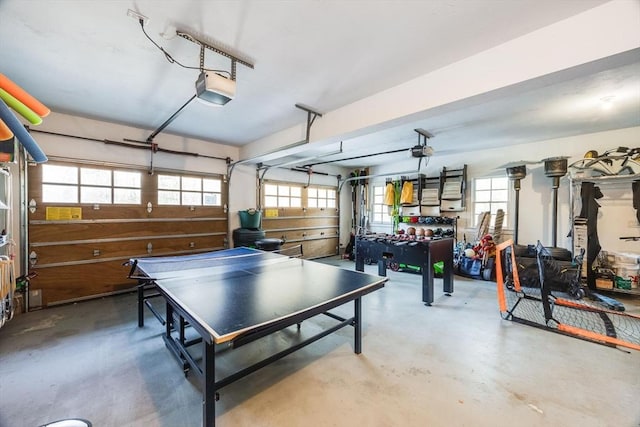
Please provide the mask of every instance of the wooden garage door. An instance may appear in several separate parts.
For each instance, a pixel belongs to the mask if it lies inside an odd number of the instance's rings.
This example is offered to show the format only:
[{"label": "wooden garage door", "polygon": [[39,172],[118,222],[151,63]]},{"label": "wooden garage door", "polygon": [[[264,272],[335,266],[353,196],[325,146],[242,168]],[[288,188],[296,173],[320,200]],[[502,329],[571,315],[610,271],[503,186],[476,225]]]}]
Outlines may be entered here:
[{"label": "wooden garage door", "polygon": [[124,167],[60,162],[49,162],[29,168],[29,223],[28,236],[30,267],[38,274],[30,283],[30,290],[41,290],[42,306],[103,295],[132,288],[135,283],[126,278],[128,271],[122,264],[132,257],[195,253],[225,248],[227,232],[227,185],[222,176],[157,171],[152,176],[145,170]]},{"label": "wooden garage door", "polygon": [[261,189],[263,212],[262,226],[268,238],[279,238],[285,241],[283,248],[302,244],[304,258],[316,258],[334,255],[338,253],[339,238],[339,210],[337,192],[337,187],[323,186],[312,186],[306,187],[301,184],[273,181],[265,181]]}]

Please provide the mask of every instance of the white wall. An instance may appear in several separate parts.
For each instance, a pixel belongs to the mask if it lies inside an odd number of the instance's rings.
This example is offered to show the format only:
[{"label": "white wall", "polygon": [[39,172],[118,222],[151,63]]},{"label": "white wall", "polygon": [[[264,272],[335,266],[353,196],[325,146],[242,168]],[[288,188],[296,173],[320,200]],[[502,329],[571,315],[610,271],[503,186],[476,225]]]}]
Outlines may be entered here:
[{"label": "white wall", "polygon": [[[536,161],[549,157],[562,156],[569,156],[569,164],[581,158],[589,150],[605,151],[619,146],[636,147],[640,138],[640,127],[630,128],[538,142],[482,151],[472,151],[440,156],[436,152],[426,167],[422,167],[420,172],[428,176],[437,176],[443,167],[456,168],[468,164],[468,176],[466,200],[467,211],[460,213],[459,229],[458,234],[460,239],[465,231],[469,237],[473,234],[473,217],[471,205],[472,181],[476,177],[504,176],[504,168],[499,167],[511,161],[529,160]],[[542,163],[528,166],[527,177],[521,181],[520,199],[519,244],[534,244],[538,239],[547,246],[552,244],[552,179],[545,176]],[[601,244],[604,250],[640,252],[640,244],[620,241],[619,237],[625,235],[640,235],[640,226],[633,220],[635,212],[632,208],[630,183],[627,187],[616,186],[607,191],[602,184],[601,188],[605,195],[601,204],[609,209],[600,209],[598,227]],[[571,241],[567,236],[570,230],[570,182],[567,176],[561,179],[558,194],[558,223],[557,245],[571,250]],[[373,168],[372,174],[411,170],[417,170],[417,159],[408,159],[403,162]],[[511,201],[510,212],[513,212],[514,192],[512,186],[510,192]],[[509,224],[507,236],[511,234],[513,224]],[[378,178],[377,183],[384,183],[385,178]]]}]

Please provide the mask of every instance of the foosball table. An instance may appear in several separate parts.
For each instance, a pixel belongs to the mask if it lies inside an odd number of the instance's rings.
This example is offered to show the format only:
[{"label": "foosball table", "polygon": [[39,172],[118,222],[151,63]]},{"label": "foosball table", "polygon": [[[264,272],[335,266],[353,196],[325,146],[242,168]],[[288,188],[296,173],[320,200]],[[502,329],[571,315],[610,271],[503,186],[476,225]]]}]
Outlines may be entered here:
[{"label": "foosball table", "polygon": [[434,263],[443,262],[443,292],[449,297],[453,291],[454,264],[453,260],[454,238],[432,238],[412,239],[391,235],[365,235],[356,237],[355,246],[356,271],[364,271],[364,265],[377,263],[379,276],[386,276],[386,269],[390,268],[397,271],[401,265],[410,265],[418,269],[422,276],[422,301],[429,306],[434,302]]}]

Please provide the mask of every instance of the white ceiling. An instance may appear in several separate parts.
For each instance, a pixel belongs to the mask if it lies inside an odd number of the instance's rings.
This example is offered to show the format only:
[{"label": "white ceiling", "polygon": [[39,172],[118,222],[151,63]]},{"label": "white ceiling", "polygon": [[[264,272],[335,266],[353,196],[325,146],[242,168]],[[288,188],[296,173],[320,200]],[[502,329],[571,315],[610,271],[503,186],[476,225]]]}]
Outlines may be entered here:
[{"label": "white ceiling", "polygon": [[[194,94],[194,84],[199,71],[169,63],[144,35],[137,21],[126,14],[130,8],[149,18],[145,28],[150,37],[182,64],[199,67],[199,47],[181,38],[162,37],[181,29],[256,64],[254,70],[238,64],[236,98],[220,109],[192,101],[164,132],[241,146],[306,121],[306,113],[293,106],[299,102],[323,114],[604,3],[600,0],[563,1],[551,0],[331,1],[309,0],[286,1],[266,0],[224,1],[115,0],[103,1],[47,0],[1,0],[0,5],[0,71],[34,94],[54,111],[155,130]],[[349,140],[350,151],[332,159],[409,147],[419,142],[414,128],[423,128],[435,135],[429,142],[439,152],[491,147],[640,125],[640,53],[633,53],[499,91],[435,109],[418,121],[406,120],[378,132]],[[593,108],[575,108],[615,91],[631,94],[616,101],[616,115],[595,114]],[[230,61],[207,50],[205,67],[229,70]],[[372,165],[390,159],[372,158],[341,163],[348,167]]]}]

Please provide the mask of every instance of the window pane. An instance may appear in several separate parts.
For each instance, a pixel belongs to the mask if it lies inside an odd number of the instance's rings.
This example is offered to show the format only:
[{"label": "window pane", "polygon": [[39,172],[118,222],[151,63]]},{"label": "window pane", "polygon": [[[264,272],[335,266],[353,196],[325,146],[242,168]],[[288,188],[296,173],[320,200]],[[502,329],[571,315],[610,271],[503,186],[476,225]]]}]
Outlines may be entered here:
[{"label": "window pane", "polygon": [[318,207],[321,208],[326,208],[326,199],[318,199]]},{"label": "window pane", "polygon": [[111,186],[111,170],[96,169],[86,168],[81,168],[80,172],[81,176],[81,184],[88,185]]},{"label": "window pane", "polygon": [[492,215],[496,213],[498,209],[502,209],[504,213],[505,212],[506,212],[507,207],[507,203],[492,203],[491,206],[491,211]]},{"label": "window pane", "polygon": [[491,210],[490,209],[490,203],[476,203],[475,206],[474,213],[477,215],[483,212]]},{"label": "window pane", "polygon": [[374,186],[374,195],[383,195],[384,193],[384,189],[385,187],[378,186]]},{"label": "window pane", "polygon": [[278,188],[278,195],[281,196],[288,196],[289,194],[290,188],[289,186],[285,186],[279,185]]},{"label": "window pane", "polygon": [[491,187],[491,178],[483,178],[481,179],[477,179],[475,180],[476,190],[489,190]]},{"label": "window pane", "polygon": [[327,194],[327,193],[326,189],[318,189],[318,198],[326,198]]},{"label": "window pane", "polygon": [[277,195],[278,193],[278,189],[277,185],[270,184],[266,184],[264,188],[265,195]]},{"label": "window pane", "polygon": [[183,192],[182,195],[182,205],[198,206],[202,204],[202,193],[198,192]]},{"label": "window pane", "polygon": [[203,193],[203,205],[208,206],[220,206],[221,204],[221,195],[216,193]]},{"label": "window pane", "polygon": [[81,203],[94,203],[111,204],[111,187],[86,187],[82,186],[81,189]]},{"label": "window pane", "polygon": [[302,207],[302,205],[301,198],[297,197],[292,197],[290,200],[290,207]]},{"label": "window pane", "polygon": [[182,190],[185,191],[201,191],[202,187],[202,182],[201,178],[187,177],[182,177]]},{"label": "window pane", "polygon": [[491,200],[495,202],[496,201],[506,201],[508,193],[507,190],[494,190],[490,193],[492,193]]},{"label": "window pane", "polygon": [[158,189],[171,190],[180,190],[180,177],[178,176],[162,175],[158,175]]},{"label": "window pane", "polygon": [[289,198],[287,197],[278,197],[278,206],[281,207],[289,207]]},{"label": "window pane", "polygon": [[69,166],[50,165],[44,164],[46,165],[42,165],[42,181],[48,183],[55,183],[78,184],[78,168]]},{"label": "window pane", "polygon": [[492,188],[495,189],[507,189],[508,187],[508,178],[506,177],[502,177],[500,178],[493,178],[492,181]]},{"label": "window pane", "polygon": [[335,200],[334,199],[331,199],[327,200],[327,207],[330,208],[335,208],[336,206]]},{"label": "window pane", "polygon": [[268,207],[277,207],[278,205],[277,203],[278,201],[276,196],[265,196],[265,206]]},{"label": "window pane", "polygon": [[118,187],[122,187],[141,188],[141,172],[117,171],[117,170],[113,172],[114,186]]},{"label": "window pane", "polygon": [[62,185],[57,185],[43,184],[42,188],[43,192],[42,198],[44,203],[78,203],[78,194],[76,186]]},{"label": "window pane", "polygon": [[164,191],[160,190],[158,193],[158,204],[165,205],[180,205],[180,191]]},{"label": "window pane", "polygon": [[308,193],[308,197],[315,198],[317,197],[317,189],[315,188],[308,188],[307,195]]},{"label": "window pane", "polygon": [[136,189],[124,188],[114,188],[114,204],[141,204],[141,190]]},{"label": "window pane", "polygon": [[336,195],[335,190],[327,190],[327,198],[334,199],[335,199]]},{"label": "window pane", "polygon": [[384,199],[383,195],[375,195],[374,198],[374,204],[382,204],[384,200]]},{"label": "window pane", "polygon": [[308,201],[308,207],[311,208],[317,208],[317,199],[313,198],[309,198]]},{"label": "window pane", "polygon": [[491,199],[491,192],[489,191],[479,191],[477,192],[476,193],[476,202],[489,202]]},{"label": "window pane", "polygon": [[302,191],[301,187],[291,187],[290,191],[290,195],[293,197],[301,197],[302,193]]},{"label": "window pane", "polygon": [[204,191],[221,193],[221,180],[217,179],[206,179],[206,178],[202,180],[203,184],[203,189]]}]

